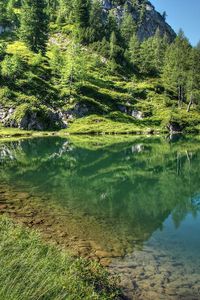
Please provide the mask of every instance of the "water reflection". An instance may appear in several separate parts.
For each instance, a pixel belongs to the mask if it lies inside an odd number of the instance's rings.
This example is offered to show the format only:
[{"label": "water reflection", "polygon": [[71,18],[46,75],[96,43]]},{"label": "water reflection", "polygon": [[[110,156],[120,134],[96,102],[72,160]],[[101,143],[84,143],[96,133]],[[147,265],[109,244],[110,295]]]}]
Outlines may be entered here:
[{"label": "water reflection", "polygon": [[[96,138],[92,140],[85,137],[77,137],[72,140],[55,137],[34,139],[0,143],[0,189],[9,187],[14,190],[14,194],[7,193],[8,198],[20,198],[17,191],[26,191],[29,195],[20,205],[21,211],[25,205],[34,207],[35,212],[41,219],[41,212],[45,206],[46,212],[51,210],[51,215],[42,219],[43,229],[51,226],[52,230],[50,234],[51,238],[55,238],[68,236],[67,244],[71,233],[74,238],[70,245],[82,250],[81,254],[92,252],[94,257],[99,257],[101,262],[106,262],[105,253],[113,258],[111,267],[112,273],[123,274],[122,286],[127,288],[127,293],[133,299],[200,299],[200,267],[197,262],[200,261],[200,242],[199,237],[200,215],[200,174],[199,170],[200,160],[200,148],[198,138],[180,138],[170,142],[161,138],[136,138],[112,144],[105,138]],[[42,206],[37,211],[33,204],[36,199]],[[31,226],[41,224],[41,220],[32,220]],[[61,214],[55,217],[55,206]],[[77,242],[77,238],[82,239],[81,244]],[[67,217],[61,217],[66,213]]]},{"label": "water reflection", "polygon": [[193,140],[186,140],[172,144],[157,138],[133,142],[122,143],[104,147],[87,149],[75,145],[69,140],[54,137],[3,143],[0,144],[0,176],[7,184],[24,187],[32,192],[45,194],[59,205],[81,211],[100,219],[104,219],[109,224],[115,224],[116,230],[125,231],[130,235],[134,232],[140,239],[149,237],[157,228],[161,228],[165,219],[171,214],[174,222],[177,227],[190,211],[195,216],[199,210],[198,195],[200,191],[199,182],[200,176],[199,172],[200,152],[197,141]]}]

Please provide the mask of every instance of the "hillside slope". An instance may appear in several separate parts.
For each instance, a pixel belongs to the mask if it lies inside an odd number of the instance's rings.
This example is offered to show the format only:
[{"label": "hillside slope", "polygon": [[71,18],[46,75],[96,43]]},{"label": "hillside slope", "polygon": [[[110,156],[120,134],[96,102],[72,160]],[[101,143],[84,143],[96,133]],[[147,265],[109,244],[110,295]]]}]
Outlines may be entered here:
[{"label": "hillside slope", "polygon": [[[27,7],[23,7],[20,1],[11,8],[5,12],[5,19],[0,19],[0,122],[2,126],[33,130],[52,130],[65,129],[72,133],[148,133],[174,131],[198,132],[200,128],[199,100],[199,78],[192,84],[191,79],[190,61],[185,67],[181,69],[183,79],[179,84],[180,73],[179,66],[173,71],[168,56],[177,56],[177,50],[182,55],[186,48],[190,56],[193,50],[183,35],[176,36],[174,32],[165,20],[165,16],[161,16],[149,1],[143,0],[108,0],[91,2],[87,9],[86,1],[77,0],[62,6],[55,1],[48,5],[44,1],[43,18],[40,27],[43,38],[48,34],[48,38],[40,50],[30,44],[27,37],[32,29],[27,29],[26,21],[32,16],[26,15]],[[40,42],[38,29],[31,32],[31,36],[38,40],[38,48]],[[46,15],[48,15],[48,32],[43,32],[47,22]],[[176,74],[168,84],[170,74],[174,72]],[[41,5],[37,8],[35,18],[37,17],[37,11],[41,9]],[[27,30],[26,39],[23,32]],[[182,91],[181,97],[179,91],[180,87]]]}]

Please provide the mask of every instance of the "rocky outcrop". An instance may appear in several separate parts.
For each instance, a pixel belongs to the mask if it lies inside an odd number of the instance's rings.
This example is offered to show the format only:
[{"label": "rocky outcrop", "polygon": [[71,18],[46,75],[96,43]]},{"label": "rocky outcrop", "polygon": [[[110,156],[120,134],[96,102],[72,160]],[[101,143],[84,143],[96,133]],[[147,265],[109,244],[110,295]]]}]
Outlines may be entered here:
[{"label": "rocky outcrop", "polygon": [[63,116],[65,120],[67,120],[71,121],[76,118],[80,118],[86,116],[90,113],[90,108],[84,103],[78,102],[74,104],[74,106],[68,109],[63,111]]},{"label": "rocky outcrop", "polygon": [[184,127],[184,126],[179,124],[178,122],[174,121],[170,121],[168,125],[167,124],[167,128],[171,134],[177,133],[181,133],[183,131]]},{"label": "rocky outcrop", "polygon": [[53,109],[47,108],[44,111],[44,108],[40,109],[34,109],[36,108],[28,109],[24,109],[24,111],[20,115],[17,112],[19,108],[11,108],[7,109],[7,108],[0,107],[0,122],[3,126],[7,127],[11,127],[18,128],[26,130],[36,130],[41,131],[59,129],[63,129],[67,127],[67,123],[64,119],[64,115],[59,111],[54,111]]},{"label": "rocky outcrop", "polygon": [[133,107],[128,104],[130,103],[125,104],[127,105],[121,105],[123,104],[118,105],[118,107],[119,111],[133,117],[134,118],[138,120],[142,120],[144,117],[144,116],[143,112],[136,110],[138,109],[133,109]]},{"label": "rocky outcrop", "polygon": [[17,127],[21,128],[22,129],[33,130],[37,130],[42,131],[52,129],[63,129],[67,127],[67,124],[63,122],[62,115],[60,112],[49,109],[44,116],[43,118],[40,113],[36,112],[27,112],[19,122],[18,121]]},{"label": "rocky outcrop", "polygon": [[138,38],[142,41],[154,35],[158,28],[162,36],[163,35],[167,35],[170,40],[174,39],[176,35],[174,31],[169,24],[165,21],[165,17],[155,10],[155,7],[148,1],[138,1],[138,4],[133,5],[131,0],[120,1],[120,2],[124,4],[114,4],[118,1],[115,2],[111,0],[101,0],[104,12],[107,13],[111,10],[113,10],[116,16],[117,21],[120,22],[123,16],[125,11],[125,7],[127,7],[132,15],[133,19],[137,25],[137,32]]}]

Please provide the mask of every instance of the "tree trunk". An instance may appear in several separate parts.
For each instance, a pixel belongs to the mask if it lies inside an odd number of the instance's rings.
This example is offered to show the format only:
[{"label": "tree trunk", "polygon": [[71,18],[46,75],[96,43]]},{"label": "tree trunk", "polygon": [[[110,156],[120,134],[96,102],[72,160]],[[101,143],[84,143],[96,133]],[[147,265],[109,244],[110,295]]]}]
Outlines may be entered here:
[{"label": "tree trunk", "polygon": [[184,87],[182,87],[181,90],[181,107],[182,105],[185,100],[185,94]]},{"label": "tree trunk", "polygon": [[181,108],[182,106],[182,87],[183,86],[179,85],[178,90],[178,107]]},{"label": "tree trunk", "polygon": [[190,112],[191,107],[193,104],[193,95],[192,96],[191,94],[190,101],[187,108],[187,112]]}]

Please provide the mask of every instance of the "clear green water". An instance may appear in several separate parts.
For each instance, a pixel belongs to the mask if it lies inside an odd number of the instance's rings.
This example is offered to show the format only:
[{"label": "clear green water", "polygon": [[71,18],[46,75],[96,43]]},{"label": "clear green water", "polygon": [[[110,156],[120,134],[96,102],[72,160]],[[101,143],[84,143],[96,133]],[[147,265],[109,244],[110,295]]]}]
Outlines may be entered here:
[{"label": "clear green water", "polygon": [[83,137],[74,143],[70,140],[57,137],[32,139],[0,143],[0,184],[10,186],[20,191],[28,191],[32,197],[38,196],[41,201],[46,201],[46,205],[53,203],[64,210],[70,210],[76,216],[80,214],[82,222],[80,226],[84,228],[84,216],[91,219],[91,233],[96,230],[101,242],[106,251],[121,251],[120,257],[113,258],[111,266],[111,272],[122,275],[122,285],[126,288],[129,295],[138,299],[200,299],[200,154],[200,145],[198,137],[182,138],[170,142],[163,138],[132,138],[120,143],[109,144],[101,138],[85,142]]}]

